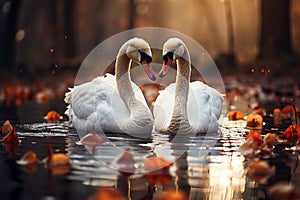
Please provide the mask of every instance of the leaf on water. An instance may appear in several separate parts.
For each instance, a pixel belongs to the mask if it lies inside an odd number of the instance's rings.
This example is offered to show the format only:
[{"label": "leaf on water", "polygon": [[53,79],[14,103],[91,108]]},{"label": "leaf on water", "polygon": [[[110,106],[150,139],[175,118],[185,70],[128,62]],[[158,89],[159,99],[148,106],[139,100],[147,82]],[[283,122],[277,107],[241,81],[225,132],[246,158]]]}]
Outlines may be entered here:
[{"label": "leaf on water", "polygon": [[128,152],[128,150],[125,150],[123,153],[112,162],[112,166],[113,166],[123,175],[127,177],[133,174],[136,168],[135,167],[135,161],[131,153]]},{"label": "leaf on water", "polygon": [[257,143],[253,138],[254,137],[252,137],[248,139],[245,143],[241,145],[237,151],[242,153],[243,155],[247,157],[247,156],[251,156],[255,154],[255,152],[259,149],[259,145]]},{"label": "leaf on water", "polygon": [[36,153],[31,150],[27,151],[21,158],[22,159],[15,161],[18,163],[16,164],[22,165],[26,165],[33,164],[37,163],[37,157]]},{"label": "leaf on water", "polygon": [[10,153],[15,154],[17,151],[20,141],[18,136],[16,132],[16,128],[13,128],[13,131],[12,131],[8,134],[1,140],[6,146],[6,151]]},{"label": "leaf on water", "polygon": [[251,128],[262,129],[263,123],[263,119],[261,115],[257,114],[251,114],[249,115],[248,115],[246,120],[247,124],[247,126],[246,124],[247,128]]},{"label": "leaf on water", "polygon": [[236,120],[244,120],[244,114],[242,112],[238,111],[230,111],[232,112],[228,112],[227,116],[229,120],[235,121]]},{"label": "leaf on water", "polygon": [[298,199],[300,198],[300,194],[299,193],[296,189],[295,186],[290,183],[285,181],[282,181],[277,183],[268,189],[268,193],[270,198],[273,199]]},{"label": "leaf on water", "polygon": [[126,198],[121,195],[116,189],[108,188],[99,188],[96,193],[88,198],[88,200],[126,200]]},{"label": "leaf on water", "polygon": [[175,200],[186,200],[188,199],[186,193],[182,192],[184,191],[177,190],[179,191],[173,190],[168,190],[166,191],[165,191],[160,194],[159,195],[157,199],[158,200],[172,200],[170,199]]},{"label": "leaf on water", "polygon": [[275,146],[280,143],[280,140],[279,139],[275,134],[271,133],[267,133],[264,137],[264,143],[266,143],[266,145],[270,148],[274,147]]},{"label": "leaf on water", "polygon": [[269,178],[275,175],[275,166],[270,167],[268,163],[265,161],[254,161],[249,165],[248,170],[249,176],[255,181],[258,183],[262,184],[266,184]]},{"label": "leaf on water", "polygon": [[146,172],[150,172],[158,170],[167,169],[169,169],[172,164],[172,163],[168,161],[163,158],[155,156],[153,156],[144,163],[144,169]]},{"label": "leaf on water", "polygon": [[246,140],[251,139],[249,138],[253,138],[254,140],[257,144],[258,145],[262,144],[263,140],[263,138],[259,132],[255,130],[250,130],[250,131],[246,136]]},{"label": "leaf on water", "polygon": [[2,126],[1,129],[1,133],[2,135],[6,135],[10,133],[13,129],[13,128],[9,120],[6,120]]},{"label": "leaf on water", "polygon": [[97,145],[101,145],[105,142],[104,141],[95,131],[92,131],[92,132],[86,135],[80,140],[83,145],[89,145],[93,146]]},{"label": "leaf on water", "polygon": [[47,122],[51,123],[58,122],[64,118],[60,115],[60,114],[53,110],[52,110],[48,112],[46,116],[44,116],[44,118]]}]

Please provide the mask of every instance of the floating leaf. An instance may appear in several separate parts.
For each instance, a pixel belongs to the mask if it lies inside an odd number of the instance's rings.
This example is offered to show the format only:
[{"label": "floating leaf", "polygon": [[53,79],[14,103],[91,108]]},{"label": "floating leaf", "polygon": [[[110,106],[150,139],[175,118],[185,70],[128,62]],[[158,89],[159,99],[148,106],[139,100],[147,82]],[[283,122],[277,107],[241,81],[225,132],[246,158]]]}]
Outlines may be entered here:
[{"label": "floating leaf", "polygon": [[164,159],[163,158],[154,156],[155,157],[152,157],[144,163],[144,169],[146,173],[145,176],[149,184],[153,184],[151,185],[158,184],[162,184],[162,185],[166,184],[170,182],[172,177],[171,176],[169,173],[169,169],[172,164],[171,162],[167,161]]},{"label": "floating leaf", "polygon": [[23,169],[27,172],[31,174],[32,173],[36,171],[37,169],[37,160],[38,162],[37,158],[36,153],[31,150],[28,151],[23,155],[21,159],[16,161],[17,164],[22,165],[23,165]]},{"label": "floating leaf", "polygon": [[255,154],[255,153],[259,148],[259,146],[255,140],[252,137],[248,139],[245,143],[241,145],[237,151],[242,153],[243,155],[247,157],[247,156],[251,156]]},{"label": "floating leaf", "polygon": [[12,125],[11,125],[9,120],[6,120],[3,125],[2,124],[1,131],[2,135],[6,135],[10,133],[13,129]]},{"label": "floating leaf", "polygon": [[172,163],[168,161],[163,158],[155,156],[153,156],[144,163],[144,169],[147,173],[148,172],[164,169],[169,169],[169,168],[172,164]]},{"label": "floating leaf", "polygon": [[280,143],[279,140],[275,134],[271,133],[267,133],[264,137],[264,143],[266,143],[266,145],[270,148],[271,148],[276,145]]},{"label": "floating leaf", "polygon": [[53,150],[50,144],[48,144],[48,152],[49,156],[42,160],[46,163],[46,168],[47,166],[52,175],[59,175],[68,173],[70,170],[70,160],[66,154],[62,153],[53,153]]},{"label": "floating leaf", "polygon": [[51,123],[58,122],[64,118],[60,115],[60,114],[55,111],[52,110],[51,112],[50,110],[44,118],[46,121],[47,119],[47,122]]},{"label": "floating leaf", "polygon": [[184,192],[180,191],[170,190],[168,190],[163,192],[158,196],[157,200],[186,200],[188,199],[186,194]]},{"label": "floating leaf", "polygon": [[292,119],[290,118],[294,119],[296,115],[295,114],[296,111],[297,113],[298,109],[297,107],[294,107],[294,105],[288,105],[284,107],[281,111],[281,119],[285,120]]},{"label": "floating leaf", "polygon": [[31,150],[28,151],[23,155],[21,159],[16,161],[18,163],[16,164],[25,165],[37,163],[37,157],[36,153]]},{"label": "floating leaf", "polygon": [[13,128],[13,131],[12,131],[8,134],[2,139],[2,144],[3,142],[6,146],[6,151],[10,153],[15,154],[17,151],[20,141],[15,128]]},{"label": "floating leaf", "polygon": [[263,140],[263,138],[260,133],[255,130],[250,130],[250,131],[246,136],[246,140],[251,139],[249,138],[253,138],[255,142],[259,145],[262,144]]},{"label": "floating leaf", "polygon": [[112,165],[117,169],[118,169],[119,172],[126,177],[127,177],[133,174],[135,170],[136,169],[134,165],[135,165],[135,161],[132,155],[132,154],[129,153],[128,150],[126,150],[114,161],[113,161]]},{"label": "floating leaf", "polygon": [[282,200],[299,199],[300,199],[300,196],[298,191],[296,191],[295,187],[290,183],[288,182],[282,181],[278,183],[277,183],[268,189],[268,193],[270,197],[270,198],[275,199]]},{"label": "floating leaf", "polygon": [[167,184],[171,181],[172,177],[169,173],[168,171],[164,170],[159,170],[157,171],[145,174],[145,176],[147,180],[150,185],[154,185],[158,184],[163,185]]},{"label": "floating leaf", "polygon": [[248,170],[249,176],[255,181],[259,183],[263,184],[267,183],[268,179],[275,174],[275,168],[274,166],[270,167],[268,163],[265,161],[254,161],[249,165]]},{"label": "floating leaf", "polygon": [[232,121],[239,120],[243,120],[244,118],[244,114],[242,112],[238,111],[232,111],[228,113],[227,116],[229,120],[234,120]]},{"label": "floating leaf", "polygon": [[296,141],[300,136],[300,126],[295,124],[296,125],[290,125],[285,131],[281,136],[280,134],[280,138],[285,139],[289,141]]},{"label": "floating leaf", "polygon": [[82,137],[80,141],[85,147],[89,153],[94,155],[96,153],[97,149],[97,147],[98,147],[104,144],[105,143],[103,139],[94,131],[92,131],[92,132],[86,135],[83,138]]},{"label": "floating leaf", "polygon": [[87,199],[90,200],[126,200],[126,198],[121,195],[117,190],[110,188],[99,188],[96,193],[92,196]]},{"label": "floating leaf", "polygon": [[263,124],[263,119],[261,115],[257,114],[251,114],[249,115],[248,115],[246,120],[247,124],[247,126],[246,124],[247,128],[252,128],[261,129]]}]

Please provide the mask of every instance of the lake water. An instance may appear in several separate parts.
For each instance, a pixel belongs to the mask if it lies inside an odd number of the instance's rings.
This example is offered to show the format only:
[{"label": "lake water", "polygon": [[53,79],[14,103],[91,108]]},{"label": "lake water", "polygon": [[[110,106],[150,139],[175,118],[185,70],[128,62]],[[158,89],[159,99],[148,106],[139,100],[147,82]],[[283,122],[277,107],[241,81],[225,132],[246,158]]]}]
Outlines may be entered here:
[{"label": "lake water", "polygon": [[[120,192],[127,199],[156,199],[164,190],[173,189],[183,191],[188,195],[188,199],[268,199],[267,189],[277,182],[285,179],[299,189],[300,185],[299,167],[297,165],[297,155],[287,151],[278,151],[273,155],[265,159],[269,164],[276,167],[275,176],[266,184],[257,184],[247,173],[247,167],[252,160],[246,158],[236,151],[245,140],[245,136],[248,130],[241,128],[231,128],[221,127],[219,132],[209,135],[202,135],[174,140],[165,135],[154,133],[151,139],[140,139],[121,134],[107,134],[108,142],[101,146],[95,155],[90,154],[84,146],[77,141],[81,140],[74,129],[70,128],[67,121],[59,123],[47,123],[41,118],[49,110],[55,107],[58,112],[63,113],[65,105],[59,101],[53,101],[37,108],[37,103],[28,103],[20,107],[12,107],[2,110],[1,120],[4,120],[3,116],[12,120],[12,124],[16,127],[21,143],[16,154],[12,156],[7,152],[4,145],[0,145],[0,199],[88,199],[101,187],[110,187]],[[16,160],[20,159],[28,150],[33,150],[40,161],[48,156],[47,149],[48,142],[52,145],[54,152],[66,153],[71,161],[69,173],[56,174],[45,166],[42,162],[38,163],[35,170],[31,170],[17,164]],[[174,161],[168,172],[158,179],[165,180],[164,183],[150,184],[140,169],[144,161],[154,154],[159,154]],[[135,174],[128,177],[124,176],[111,166],[112,162],[126,149],[133,155],[138,169]],[[271,117],[266,117],[263,133],[269,132],[273,126]],[[282,132],[285,127],[281,127],[275,132]]]}]

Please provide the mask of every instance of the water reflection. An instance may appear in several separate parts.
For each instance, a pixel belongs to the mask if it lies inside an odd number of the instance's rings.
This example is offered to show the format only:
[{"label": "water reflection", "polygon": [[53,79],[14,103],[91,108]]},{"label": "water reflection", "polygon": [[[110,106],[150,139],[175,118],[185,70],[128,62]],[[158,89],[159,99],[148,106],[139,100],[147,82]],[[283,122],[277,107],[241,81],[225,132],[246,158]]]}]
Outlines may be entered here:
[{"label": "water reflection", "polygon": [[[107,134],[108,141],[97,147],[93,156],[81,143],[76,131],[69,127],[67,123],[44,123],[16,124],[17,132],[21,141],[20,146],[14,158],[10,158],[7,154],[3,145],[0,149],[1,154],[0,163],[2,168],[0,185],[6,190],[0,191],[0,195],[5,199],[14,198],[25,199],[30,196],[36,198],[53,197],[65,199],[85,199],[95,193],[99,187],[107,187],[116,189],[124,197],[131,199],[155,199],[165,191],[171,189],[184,192],[190,200],[195,199],[268,199],[268,188],[283,180],[290,182],[297,188],[300,186],[298,161],[297,160],[298,155],[294,155],[289,151],[281,151],[286,146],[277,146],[274,151],[274,155],[267,159],[268,164],[275,167],[275,175],[265,184],[256,183],[247,173],[247,169],[253,160],[244,158],[237,150],[244,141],[246,130],[240,127],[221,127],[220,132],[212,135],[195,135],[188,137],[179,137],[175,139],[159,133],[154,133],[152,138],[148,140],[135,138],[122,134]],[[55,153],[67,153],[71,163],[70,172],[66,174],[56,175],[50,173],[40,161],[48,155],[47,147],[49,140]],[[150,157],[156,155],[174,163],[171,167],[156,176],[146,176],[143,169],[143,165]],[[126,149],[134,157],[136,171],[131,175],[121,173],[112,164]],[[29,149],[37,153],[38,162],[35,169],[31,171],[16,163]],[[18,196],[16,191],[22,191]]]},{"label": "water reflection", "polygon": [[[79,181],[86,185],[117,188],[122,194],[130,199],[151,199],[163,191],[171,188],[180,191],[184,191],[189,197],[189,199],[221,199],[237,199],[241,198],[246,186],[246,177],[244,165],[244,157],[235,151],[242,137],[237,141],[237,136],[232,138],[220,136],[216,134],[212,136],[206,136],[202,135],[187,137],[182,137],[174,141],[166,135],[155,133],[150,141],[148,141],[130,138],[123,135],[107,135],[111,142],[101,146],[98,150],[96,155],[92,155],[88,153],[84,146],[77,143],[78,138],[69,138],[68,154],[72,161],[72,171],[67,179]],[[143,163],[153,155],[160,156],[174,163],[170,170],[170,180],[167,175],[159,177],[160,182],[156,184],[151,183],[143,174],[141,168]],[[124,149],[129,149],[129,151],[137,162],[137,169],[135,174],[129,177],[122,176],[117,170],[112,168],[111,164]],[[166,181],[162,182],[165,177]]]}]

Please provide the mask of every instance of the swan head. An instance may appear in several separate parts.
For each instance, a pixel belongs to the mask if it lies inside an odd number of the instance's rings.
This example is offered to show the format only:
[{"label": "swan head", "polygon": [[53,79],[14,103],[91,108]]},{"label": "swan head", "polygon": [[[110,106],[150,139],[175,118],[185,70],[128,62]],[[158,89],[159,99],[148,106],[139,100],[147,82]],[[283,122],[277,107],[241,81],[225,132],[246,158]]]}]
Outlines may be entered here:
[{"label": "swan head", "polygon": [[164,43],[163,48],[162,59],[163,57],[163,65],[159,73],[159,77],[163,77],[167,74],[169,69],[172,64],[172,62],[176,60],[181,57],[184,57],[186,47],[184,43],[181,39],[175,38],[170,38]]},{"label": "swan head", "polygon": [[142,65],[149,78],[154,81],[156,80],[156,77],[153,71],[151,63],[152,61],[152,54],[150,46],[144,39],[138,38],[136,37],[131,39],[125,43],[127,47],[126,51],[126,55],[132,60],[137,63]]}]

